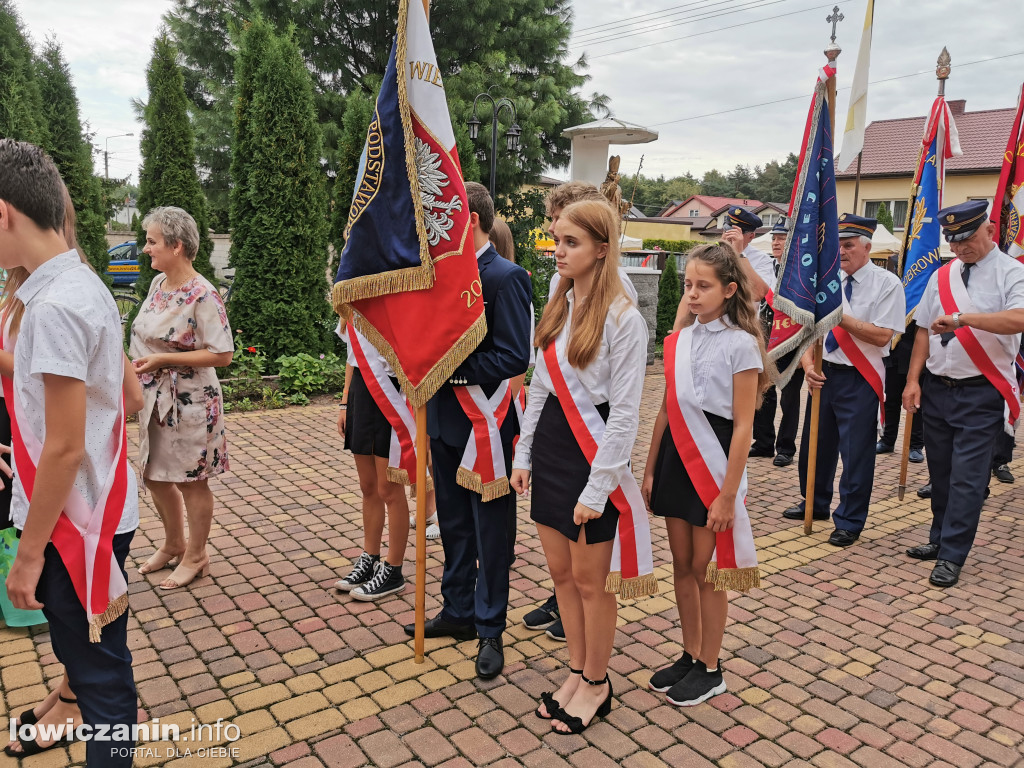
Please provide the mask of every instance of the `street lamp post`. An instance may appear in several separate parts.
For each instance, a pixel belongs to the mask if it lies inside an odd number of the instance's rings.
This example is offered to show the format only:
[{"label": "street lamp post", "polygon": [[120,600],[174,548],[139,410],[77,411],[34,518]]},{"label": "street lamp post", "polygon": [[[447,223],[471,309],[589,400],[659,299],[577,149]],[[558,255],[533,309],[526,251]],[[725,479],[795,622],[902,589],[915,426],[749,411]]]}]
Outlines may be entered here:
[{"label": "street lamp post", "polygon": [[507,150],[511,153],[517,152],[520,145],[521,128],[516,122],[516,109],[514,104],[510,99],[503,97],[496,100],[487,93],[481,93],[474,99],[473,114],[467,124],[471,141],[477,139],[482,122],[477,116],[477,108],[479,100],[484,99],[490,102],[492,108],[489,191],[493,201],[496,199],[496,181],[497,159],[498,125],[500,112],[504,109],[508,109],[512,122],[506,133]]},{"label": "street lamp post", "polygon": [[114,135],[105,138],[104,159],[104,166],[105,174],[104,172],[105,179],[109,180],[109,157],[108,144],[110,139],[124,137],[131,137],[135,134],[130,132],[129,133]]}]

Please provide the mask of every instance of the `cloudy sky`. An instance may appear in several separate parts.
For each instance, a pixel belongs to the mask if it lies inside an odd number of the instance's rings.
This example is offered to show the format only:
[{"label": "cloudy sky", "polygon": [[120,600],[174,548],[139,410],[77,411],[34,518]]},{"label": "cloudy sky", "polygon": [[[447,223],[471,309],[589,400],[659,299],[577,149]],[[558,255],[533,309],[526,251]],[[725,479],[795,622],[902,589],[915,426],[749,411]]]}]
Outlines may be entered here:
[{"label": "cloudy sky", "polygon": [[[653,144],[618,148],[624,174],[632,173],[644,153],[644,174],[673,176],[689,171],[699,176],[712,167],[727,171],[738,163],[754,165],[798,151],[808,100],[831,28],[824,20],[835,3],[846,18],[838,26],[837,41],[844,51],[839,60],[839,125],[844,122],[867,0],[698,0],[572,0],[577,13],[571,54],[587,53],[592,79],[586,90],[609,94],[615,117],[655,128],[661,135]],[[968,111],[1012,107],[1024,75],[1024,43],[1016,33],[1024,19],[1020,0],[930,0],[926,3],[883,0],[876,3],[868,111],[868,121],[926,114],[936,92],[935,61],[943,45],[949,47],[954,69],[946,90],[948,99],[966,98]],[[102,150],[105,138],[131,132],[136,136],[109,140],[111,176],[137,176],[139,127],[129,101],[145,95],[145,69],[161,15],[173,4],[168,0],[16,0],[25,25],[37,44],[52,32],[61,40],[78,90],[83,117],[97,134],[94,143]]]}]

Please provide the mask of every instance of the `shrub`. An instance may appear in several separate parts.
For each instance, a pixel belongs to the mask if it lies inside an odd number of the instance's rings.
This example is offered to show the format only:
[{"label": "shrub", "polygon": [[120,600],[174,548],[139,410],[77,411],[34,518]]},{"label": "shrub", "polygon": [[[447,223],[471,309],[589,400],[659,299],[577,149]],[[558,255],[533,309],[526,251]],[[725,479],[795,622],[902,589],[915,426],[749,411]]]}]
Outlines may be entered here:
[{"label": "shrub", "polygon": [[681,296],[681,288],[675,258],[667,258],[659,281],[657,311],[656,341],[661,341],[671,333]]},{"label": "shrub", "polygon": [[300,394],[304,396],[339,390],[344,386],[345,362],[333,353],[322,354],[316,357],[307,353],[301,353],[293,356],[281,356],[275,361],[279,367],[280,387],[285,394],[293,395]]},{"label": "shrub", "polygon": [[698,246],[707,244],[707,241],[697,240],[675,240],[653,239],[648,238],[643,240],[643,250],[652,250],[659,249],[665,251],[679,253],[686,253]]}]

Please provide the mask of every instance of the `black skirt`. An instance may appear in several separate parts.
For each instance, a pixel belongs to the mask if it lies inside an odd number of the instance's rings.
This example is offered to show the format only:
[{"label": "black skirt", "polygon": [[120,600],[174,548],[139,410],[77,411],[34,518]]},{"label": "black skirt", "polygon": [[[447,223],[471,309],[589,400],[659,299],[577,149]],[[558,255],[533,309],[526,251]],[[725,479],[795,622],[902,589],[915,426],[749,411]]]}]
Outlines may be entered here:
[{"label": "black skirt", "polygon": [[364,380],[359,368],[354,368],[347,401],[347,417],[344,447],[355,455],[370,455],[388,459],[390,452],[391,426],[373,398]]},{"label": "black skirt", "polygon": [[[652,511],[656,515],[681,519],[696,527],[707,527],[707,510],[686,471],[671,434],[671,428],[667,427],[664,432],[655,468],[651,502]],[[728,455],[733,433],[733,421],[717,415],[703,411],[724,451]]]},{"label": "black skirt", "polygon": [[[531,519],[537,523],[553,528],[574,542],[579,541],[581,529],[585,528],[587,544],[611,541],[615,537],[620,512],[609,499],[601,516],[580,526],[573,522],[574,510],[589,479],[591,467],[576,440],[557,397],[550,393],[541,412],[534,435],[532,455],[532,490]],[[610,405],[606,403],[597,406],[602,418],[607,420]]]}]

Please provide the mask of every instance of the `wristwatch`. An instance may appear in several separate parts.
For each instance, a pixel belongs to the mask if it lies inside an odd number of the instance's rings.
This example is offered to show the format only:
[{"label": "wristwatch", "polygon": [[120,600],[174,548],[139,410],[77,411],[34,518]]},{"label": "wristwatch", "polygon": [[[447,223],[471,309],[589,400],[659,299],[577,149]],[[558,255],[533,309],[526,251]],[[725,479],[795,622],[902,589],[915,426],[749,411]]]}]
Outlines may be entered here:
[{"label": "wristwatch", "polygon": [[951,316],[953,320],[954,328],[960,328],[961,326],[960,318],[962,314],[961,312],[954,312]]}]

